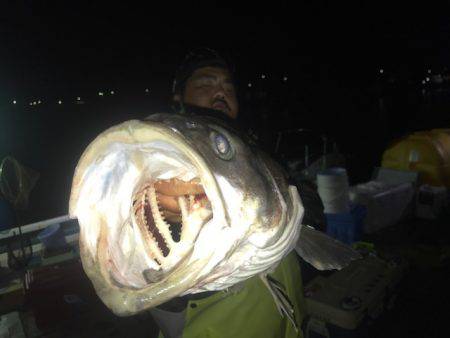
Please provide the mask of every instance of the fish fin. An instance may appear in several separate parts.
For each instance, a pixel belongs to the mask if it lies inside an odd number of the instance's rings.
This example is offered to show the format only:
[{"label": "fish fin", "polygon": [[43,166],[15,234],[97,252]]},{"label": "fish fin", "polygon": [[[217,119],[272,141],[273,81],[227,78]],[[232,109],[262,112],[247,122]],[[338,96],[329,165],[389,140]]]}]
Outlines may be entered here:
[{"label": "fish fin", "polygon": [[335,269],[339,270],[345,267],[351,263],[351,261],[362,258],[360,254],[349,246],[309,226],[302,225],[299,238],[296,245],[295,250],[304,260],[312,265],[319,270],[331,270]]},{"label": "fish fin", "polygon": [[279,312],[282,317],[286,316],[293,326],[296,332],[298,332],[298,328],[297,324],[295,320],[295,315],[293,305],[283,287],[282,284],[277,281],[268,275],[266,274],[260,274],[261,279],[270,292],[274,300],[276,306]]}]

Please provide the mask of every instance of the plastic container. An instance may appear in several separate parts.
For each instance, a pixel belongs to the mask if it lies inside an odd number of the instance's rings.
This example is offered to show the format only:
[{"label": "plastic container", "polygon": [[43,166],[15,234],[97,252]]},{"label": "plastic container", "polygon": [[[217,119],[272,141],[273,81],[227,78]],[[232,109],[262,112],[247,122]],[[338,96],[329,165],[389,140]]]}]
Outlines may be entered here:
[{"label": "plastic container", "polygon": [[427,184],[433,186],[445,186],[450,188],[450,129],[433,129],[435,130],[423,131],[414,133],[394,142],[384,153],[382,159],[382,167],[400,170],[407,170],[419,172],[419,176],[420,184]]},{"label": "plastic container", "polygon": [[48,250],[55,250],[63,248],[67,246],[67,243],[65,239],[64,233],[61,228],[59,224],[52,224],[39,233],[37,237],[43,243],[44,247]]},{"label": "plastic container", "polygon": [[367,209],[367,214],[364,220],[363,232],[369,234],[374,233],[386,227],[391,226],[412,215],[413,199],[415,191],[412,183],[405,183],[393,185],[378,181],[371,181],[363,183],[350,187],[350,199],[352,203],[365,206]]},{"label": "plastic container", "polygon": [[325,213],[342,213],[349,212],[349,184],[346,169],[337,167],[335,168],[330,168],[320,172],[317,175],[317,189],[323,203]]},{"label": "plastic container", "polygon": [[327,222],[327,234],[334,238],[339,240],[344,243],[349,245],[360,240],[362,236],[364,225],[364,219],[367,213],[367,208],[361,205],[353,205],[350,212],[344,213],[339,213],[333,214],[327,213],[325,214]]},{"label": "plastic container", "polygon": [[368,319],[364,319],[359,325],[358,327],[352,330],[344,329],[340,327],[326,322],[314,316],[306,316],[304,320],[306,324],[305,325],[305,329],[303,330],[305,338],[370,338],[369,322]]},{"label": "plastic container", "polygon": [[[386,261],[373,256],[368,256],[361,259],[355,260],[348,266],[326,277],[320,275],[316,277],[304,287],[304,291],[307,315],[320,319],[328,325],[333,325],[340,328],[342,333],[346,332],[348,337],[355,337],[352,333],[358,332],[365,319],[374,320],[380,316],[395,298],[395,291],[407,267],[407,262],[401,259]],[[341,336],[330,332],[330,337],[338,337]],[[365,337],[362,335],[356,335],[356,337]]]}]

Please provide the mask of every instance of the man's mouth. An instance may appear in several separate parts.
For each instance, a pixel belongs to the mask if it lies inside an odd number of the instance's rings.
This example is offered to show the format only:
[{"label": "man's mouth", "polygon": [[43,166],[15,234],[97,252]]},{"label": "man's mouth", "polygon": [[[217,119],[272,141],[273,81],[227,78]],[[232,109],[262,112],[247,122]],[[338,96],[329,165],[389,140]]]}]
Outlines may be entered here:
[{"label": "man's mouth", "polygon": [[227,112],[230,111],[230,108],[226,101],[222,100],[217,100],[213,103],[212,108],[218,110],[219,110],[223,112]]}]

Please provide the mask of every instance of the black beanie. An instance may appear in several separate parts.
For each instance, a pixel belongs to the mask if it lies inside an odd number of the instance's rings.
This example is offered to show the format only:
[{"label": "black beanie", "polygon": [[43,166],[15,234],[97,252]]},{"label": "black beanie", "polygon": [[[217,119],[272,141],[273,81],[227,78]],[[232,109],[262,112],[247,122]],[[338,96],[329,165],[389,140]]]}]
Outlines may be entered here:
[{"label": "black beanie", "polygon": [[178,68],[176,72],[172,87],[172,93],[175,94],[181,93],[183,90],[186,82],[189,78],[194,72],[196,70],[203,67],[218,67],[226,69],[231,73],[233,73],[233,69],[227,61],[215,51],[209,48],[202,47],[194,50],[188,53],[181,64]]}]

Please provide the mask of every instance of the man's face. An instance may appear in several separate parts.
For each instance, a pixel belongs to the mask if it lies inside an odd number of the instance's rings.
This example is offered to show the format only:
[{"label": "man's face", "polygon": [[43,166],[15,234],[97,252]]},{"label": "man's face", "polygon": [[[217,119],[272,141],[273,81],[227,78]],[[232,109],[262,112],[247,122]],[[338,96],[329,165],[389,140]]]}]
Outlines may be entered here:
[{"label": "man's face", "polygon": [[[221,111],[232,118],[236,118],[238,113],[238,104],[234,85],[230,73],[225,69],[218,67],[211,67],[207,66],[196,70],[186,82],[185,89],[183,96],[183,102],[199,107],[216,109]],[[180,97],[175,96],[175,100],[179,100]]]}]

